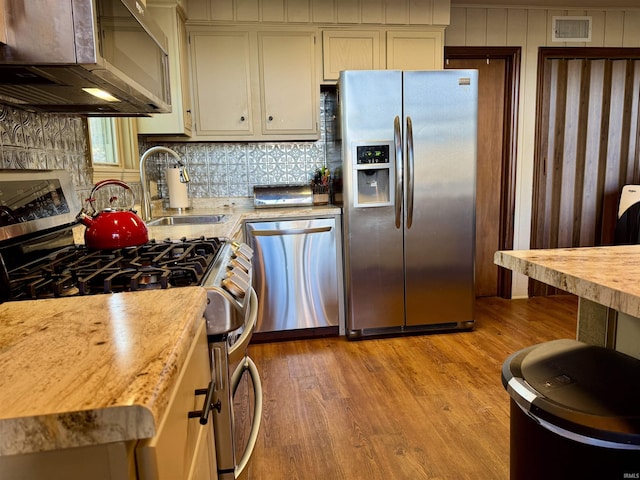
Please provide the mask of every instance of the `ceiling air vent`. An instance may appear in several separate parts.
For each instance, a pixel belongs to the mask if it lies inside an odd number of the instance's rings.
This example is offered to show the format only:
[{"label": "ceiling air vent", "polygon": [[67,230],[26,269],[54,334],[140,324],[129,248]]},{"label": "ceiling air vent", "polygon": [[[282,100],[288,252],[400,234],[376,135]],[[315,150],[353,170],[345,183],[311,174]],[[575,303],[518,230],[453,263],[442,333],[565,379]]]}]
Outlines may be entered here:
[{"label": "ceiling air vent", "polygon": [[553,16],[552,41],[555,42],[591,42],[591,33],[592,17],[588,16]]}]

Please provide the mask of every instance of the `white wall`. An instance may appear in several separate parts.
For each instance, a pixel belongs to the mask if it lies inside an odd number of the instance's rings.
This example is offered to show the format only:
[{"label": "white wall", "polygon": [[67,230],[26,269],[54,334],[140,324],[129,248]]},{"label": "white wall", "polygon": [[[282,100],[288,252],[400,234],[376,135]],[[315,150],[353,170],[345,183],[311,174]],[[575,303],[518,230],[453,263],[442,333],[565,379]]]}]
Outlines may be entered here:
[{"label": "white wall", "polygon": [[[557,9],[455,6],[451,8],[451,22],[445,33],[445,46],[518,46],[522,48],[521,80],[517,138],[515,219],[514,224],[515,232],[514,249],[528,249],[530,245],[530,229],[531,223],[537,74],[538,49],[542,46],[627,47],[640,47],[640,9],[561,10]],[[592,17],[592,41],[588,43],[564,43],[552,42],[551,30],[552,16],[587,15]],[[512,297],[527,297],[528,278],[514,273]]]}]

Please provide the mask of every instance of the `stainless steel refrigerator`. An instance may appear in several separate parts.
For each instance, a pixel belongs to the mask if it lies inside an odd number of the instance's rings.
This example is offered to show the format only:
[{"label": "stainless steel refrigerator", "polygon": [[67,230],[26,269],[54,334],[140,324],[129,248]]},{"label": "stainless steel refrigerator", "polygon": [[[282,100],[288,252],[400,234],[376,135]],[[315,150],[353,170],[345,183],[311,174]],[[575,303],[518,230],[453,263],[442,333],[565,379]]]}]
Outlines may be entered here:
[{"label": "stainless steel refrigerator", "polygon": [[474,273],[477,124],[477,70],[404,71],[341,71],[338,87],[342,157],[342,185],[344,238],[345,281],[347,308],[347,335],[352,338],[408,332],[472,329],[474,325]]}]

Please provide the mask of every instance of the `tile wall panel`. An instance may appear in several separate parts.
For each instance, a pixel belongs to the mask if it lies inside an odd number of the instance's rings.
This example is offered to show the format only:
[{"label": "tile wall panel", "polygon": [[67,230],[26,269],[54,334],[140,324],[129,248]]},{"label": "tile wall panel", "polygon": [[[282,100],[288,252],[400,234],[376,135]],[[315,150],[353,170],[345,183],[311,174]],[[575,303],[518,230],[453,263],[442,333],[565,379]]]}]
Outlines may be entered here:
[{"label": "tile wall panel", "polygon": [[0,105],[0,167],[6,169],[65,169],[70,173],[79,195],[81,201],[87,196],[92,187],[87,136],[87,125],[84,119],[71,116],[33,113],[11,107]]}]

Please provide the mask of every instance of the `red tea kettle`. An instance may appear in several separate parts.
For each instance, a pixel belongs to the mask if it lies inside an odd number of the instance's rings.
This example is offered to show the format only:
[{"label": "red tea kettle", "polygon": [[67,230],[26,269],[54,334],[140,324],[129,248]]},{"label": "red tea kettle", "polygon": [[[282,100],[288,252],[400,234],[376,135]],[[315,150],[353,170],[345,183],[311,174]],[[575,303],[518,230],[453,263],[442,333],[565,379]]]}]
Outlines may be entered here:
[{"label": "red tea kettle", "polygon": [[[88,214],[84,207],[76,218],[87,227],[84,234],[85,244],[88,249],[115,249],[140,245],[148,243],[148,230],[141,218],[132,210],[135,200],[133,192],[126,183],[116,179],[108,179],[96,183],[87,201],[92,212]],[[132,203],[129,209],[118,208],[109,208],[96,213],[94,205],[95,201],[94,195],[97,190],[106,185],[118,185],[132,193]],[[111,197],[112,201],[118,197]]]}]

